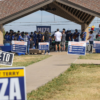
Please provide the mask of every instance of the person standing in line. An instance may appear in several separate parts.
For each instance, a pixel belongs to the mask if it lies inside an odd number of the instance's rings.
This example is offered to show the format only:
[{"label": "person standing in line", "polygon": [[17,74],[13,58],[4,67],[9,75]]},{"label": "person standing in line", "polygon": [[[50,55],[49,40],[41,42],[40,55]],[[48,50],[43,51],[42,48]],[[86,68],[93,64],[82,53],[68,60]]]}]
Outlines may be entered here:
[{"label": "person standing in line", "polygon": [[38,47],[38,43],[41,42],[42,42],[43,36],[41,32],[39,30],[37,37],[37,49]]},{"label": "person standing in line", "polygon": [[68,43],[69,39],[69,31],[68,30],[65,32],[66,36],[66,40]]},{"label": "person standing in line", "polygon": [[79,33],[77,29],[76,29],[74,34],[73,35],[74,40],[75,42],[79,42]]},{"label": "person standing in line", "polygon": [[92,52],[92,48],[94,39],[93,31],[90,31],[90,34],[88,38],[90,45],[90,54]]},{"label": "person standing in line", "polygon": [[31,38],[33,38],[33,32],[31,32],[30,37]]},{"label": "person standing in line", "polygon": [[19,41],[23,39],[20,33],[19,32],[18,41]]},{"label": "person standing in line", "polygon": [[35,49],[35,44],[32,38],[30,38],[30,49]]},{"label": "person standing in line", "polygon": [[62,33],[58,31],[60,30],[58,28],[57,31],[54,36],[55,40],[55,48],[57,53],[58,47],[59,45],[59,53],[61,50],[61,45],[60,47],[62,37]]},{"label": "person standing in line", "polygon": [[50,36],[50,35],[48,31],[46,31],[43,37],[43,41],[48,42],[49,44],[49,49],[47,50],[45,50],[45,55],[48,50],[48,54],[50,54]]},{"label": "person standing in line", "polygon": [[13,34],[9,33],[9,41],[12,41],[12,35]]},{"label": "person standing in line", "polygon": [[12,38],[13,41],[15,38],[15,33],[13,33]]},{"label": "person standing in line", "polygon": [[33,40],[35,44],[35,48],[37,48],[37,32],[35,31],[33,35]]},{"label": "person standing in line", "polygon": [[62,39],[61,43],[62,47],[62,51],[66,51],[65,50],[66,38],[65,29],[63,29],[62,35]]},{"label": "person standing in line", "polygon": [[73,41],[73,33],[72,35],[71,30],[69,30],[69,41]]},{"label": "person standing in line", "polygon": [[40,31],[39,32],[37,36],[38,40],[38,42],[42,42],[43,35],[42,35]]},{"label": "person standing in line", "polygon": [[27,54],[29,54],[30,42],[30,37],[26,31],[24,38],[24,41],[27,42]]},{"label": "person standing in line", "polygon": [[87,34],[83,28],[81,35],[80,36],[82,41],[86,41],[86,36]]},{"label": "person standing in line", "polygon": [[9,41],[9,33],[6,33],[5,38],[6,41]]}]

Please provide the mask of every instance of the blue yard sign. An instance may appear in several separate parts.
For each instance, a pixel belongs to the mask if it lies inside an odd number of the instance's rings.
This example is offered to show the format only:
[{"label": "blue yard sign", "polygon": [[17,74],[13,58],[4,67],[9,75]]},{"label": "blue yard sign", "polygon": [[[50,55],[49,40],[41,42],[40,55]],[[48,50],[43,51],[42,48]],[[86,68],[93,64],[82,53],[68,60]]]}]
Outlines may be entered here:
[{"label": "blue yard sign", "polygon": [[37,26],[37,32],[42,31],[40,32],[45,33],[45,31],[49,31],[47,32],[51,33],[51,26]]},{"label": "blue yard sign", "polygon": [[69,42],[68,47],[68,54],[82,55],[85,55],[86,53],[86,42]]},{"label": "blue yard sign", "polygon": [[24,70],[25,72],[24,68],[0,68],[0,100],[27,100],[26,97],[25,80],[25,74]]},{"label": "blue yard sign", "polygon": [[93,48],[96,49],[100,49],[100,41],[94,41],[94,43]]},{"label": "blue yard sign", "polygon": [[47,42],[40,42],[39,45],[39,50],[49,50],[49,43]]},{"label": "blue yard sign", "polygon": [[27,51],[27,42],[21,41],[12,41],[12,44],[11,51],[17,53],[26,53]]}]

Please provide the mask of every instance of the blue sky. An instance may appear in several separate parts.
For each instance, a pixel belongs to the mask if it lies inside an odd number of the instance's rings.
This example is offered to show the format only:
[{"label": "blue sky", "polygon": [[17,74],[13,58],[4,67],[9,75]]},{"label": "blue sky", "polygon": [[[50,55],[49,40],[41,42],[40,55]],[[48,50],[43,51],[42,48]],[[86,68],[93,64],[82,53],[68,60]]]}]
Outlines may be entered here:
[{"label": "blue sky", "polygon": [[[24,17],[10,23],[5,25],[4,28],[6,31],[10,31],[8,30],[13,29],[15,31],[19,31],[17,30],[29,32],[34,31],[36,30],[36,26],[51,26],[52,31],[55,31],[58,27],[61,31],[64,27],[67,31],[68,30],[81,29],[81,26],[77,24],[63,18],[47,12],[43,11],[38,11],[36,12]],[[95,27],[98,28],[100,20],[100,18],[98,18],[96,17],[92,22],[90,25],[90,27],[93,25],[97,26]],[[51,25],[54,24],[56,25]],[[23,23],[20,23],[21,22]]]}]

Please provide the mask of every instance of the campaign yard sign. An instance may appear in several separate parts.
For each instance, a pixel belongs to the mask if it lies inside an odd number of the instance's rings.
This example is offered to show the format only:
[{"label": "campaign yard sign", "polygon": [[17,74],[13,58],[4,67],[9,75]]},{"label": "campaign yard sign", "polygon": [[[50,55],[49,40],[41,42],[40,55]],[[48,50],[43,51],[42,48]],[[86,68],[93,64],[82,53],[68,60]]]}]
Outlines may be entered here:
[{"label": "campaign yard sign", "polygon": [[27,51],[27,42],[21,41],[12,41],[12,44],[11,51],[17,53],[26,53]]},{"label": "campaign yard sign", "polygon": [[49,50],[49,43],[47,42],[39,42],[39,50]]},{"label": "campaign yard sign", "polygon": [[0,68],[0,100],[26,100],[26,95],[25,80],[25,68]]},{"label": "campaign yard sign", "polygon": [[82,55],[85,55],[86,53],[86,42],[69,42],[68,45],[68,54]]},{"label": "campaign yard sign", "polygon": [[14,54],[12,53],[0,51],[0,65],[3,65],[12,66],[13,62]]},{"label": "campaign yard sign", "polygon": [[100,49],[100,41],[94,41],[94,43],[93,48],[96,49]]},{"label": "campaign yard sign", "polygon": [[37,32],[42,31],[40,32],[45,33],[45,31],[49,31],[47,32],[51,33],[51,26],[37,26]]}]

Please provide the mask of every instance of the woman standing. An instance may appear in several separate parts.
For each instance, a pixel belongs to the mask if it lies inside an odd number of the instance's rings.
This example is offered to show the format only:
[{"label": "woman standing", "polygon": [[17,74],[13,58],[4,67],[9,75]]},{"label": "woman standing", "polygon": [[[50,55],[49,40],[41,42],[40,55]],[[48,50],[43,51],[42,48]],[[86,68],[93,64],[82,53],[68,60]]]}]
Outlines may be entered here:
[{"label": "woman standing", "polygon": [[[43,39],[44,41],[49,43],[49,47],[50,47],[50,36],[48,31],[46,31],[43,37]],[[49,53],[50,55],[50,48],[48,50],[48,55]],[[47,51],[47,50],[45,50],[45,55]]]},{"label": "woman standing", "polygon": [[62,47],[62,51],[66,51],[65,50],[66,38],[65,29],[63,29],[62,35],[62,39],[61,43]]}]

